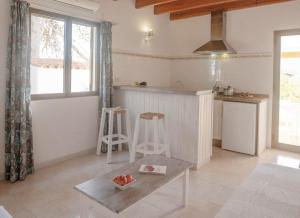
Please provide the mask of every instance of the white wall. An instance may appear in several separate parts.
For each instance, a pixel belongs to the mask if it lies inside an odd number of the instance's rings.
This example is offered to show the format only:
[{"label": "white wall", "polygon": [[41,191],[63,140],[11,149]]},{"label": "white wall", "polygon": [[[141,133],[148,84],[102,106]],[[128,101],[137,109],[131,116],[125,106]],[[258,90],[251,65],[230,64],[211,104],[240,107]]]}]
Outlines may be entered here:
[{"label": "white wall", "polygon": [[[236,58],[219,60],[221,68],[221,81],[224,86],[229,85],[233,86],[238,91],[245,91],[266,94],[272,94],[273,88],[273,57],[264,57],[258,58],[254,57],[244,57],[242,58]],[[181,81],[184,87],[192,89],[207,88],[212,88],[215,82],[211,73],[211,61],[206,59],[191,59],[189,60],[174,60],[171,64],[171,84],[178,85],[178,81]]]},{"label": "white wall", "polygon": [[[299,28],[299,23],[298,21],[300,16],[299,11],[300,5],[300,1],[293,1],[289,2],[281,3],[276,4],[227,12],[227,41],[240,53],[267,52],[273,52],[273,30],[281,30]],[[186,54],[191,55],[193,51],[201,45],[209,40],[210,36],[210,15],[197,17],[175,21],[172,21],[170,28],[172,38],[171,45],[172,53],[182,55]]]},{"label": "white wall", "polygon": [[[273,34],[275,30],[282,30],[300,28],[300,1],[293,1],[291,2],[271,5],[229,12],[227,15],[227,40],[235,49],[239,53],[273,53]],[[267,94],[272,94],[272,58],[268,57],[260,57],[256,58],[242,58],[226,60],[223,61],[222,74],[225,83],[229,83],[242,90],[249,91],[263,91]],[[172,53],[180,56],[191,55],[193,51],[201,45],[209,40],[210,34],[210,16],[198,17],[171,22],[170,32],[172,36],[171,45]],[[200,59],[202,60],[176,60],[171,63],[171,80],[173,85],[176,80],[183,80],[184,86],[195,88],[205,86],[209,86],[209,70],[210,60]],[[264,83],[268,88],[262,87],[256,88],[260,82]]]},{"label": "white wall", "polygon": [[[158,16],[153,16],[153,7],[148,7],[137,10],[134,5],[136,0],[126,0],[118,1],[114,2],[110,0],[102,0],[101,3],[100,17],[103,19],[112,21],[116,23],[113,27],[113,49],[120,49],[142,53],[153,54],[169,54],[170,46],[169,27],[170,21],[169,23],[168,15]],[[151,28],[154,32],[154,36],[150,43],[145,43],[143,39],[143,34],[142,32],[144,28]]]},{"label": "white wall", "polygon": [[[275,30],[280,30],[300,28],[300,2],[292,2],[270,5],[262,7],[252,8],[236,11],[228,12],[227,17],[227,41],[235,48],[238,53],[273,53],[273,34]],[[230,85],[239,90],[270,95],[270,99],[268,108],[269,117],[268,128],[269,130],[268,145],[271,146],[271,129],[272,107],[273,83],[273,57],[252,57],[250,58],[237,58],[222,60],[222,74],[221,78],[224,85]],[[174,54],[179,55],[191,55],[192,51],[210,39],[210,16],[204,16],[172,22],[170,29],[172,37],[171,47]],[[171,85],[175,86],[177,81],[181,81],[184,87],[195,89],[202,87],[212,87],[211,73],[210,68],[210,59],[201,59],[191,60],[174,60],[171,64]]]},{"label": "white wall", "polygon": [[134,81],[146,81],[151,86],[157,86],[166,87],[170,86],[170,60],[155,58],[142,57],[122,55],[123,54],[113,54],[114,72],[114,84],[119,85],[124,85],[133,84]]},{"label": "white wall", "polygon": [[[170,52],[169,20],[167,15],[159,16],[153,16],[153,7],[148,7],[137,10],[134,5],[135,1],[134,0],[116,1],[118,2],[108,1],[102,1],[100,17],[103,19],[112,21],[116,23],[113,27],[113,50],[118,50],[129,51],[133,53],[168,55]],[[153,86],[170,86],[170,61],[163,59],[158,59],[146,57],[126,56],[118,54],[113,54],[115,83],[120,84],[131,84],[135,81],[146,81]],[[149,43],[145,43],[143,36],[143,28],[151,28],[154,32],[154,36]]]},{"label": "white wall", "polygon": [[84,151],[95,147],[97,138],[97,131],[96,133],[98,118],[97,120],[98,98],[93,96],[91,97],[73,98],[41,101],[32,101],[33,125],[34,147],[34,159],[36,164],[41,166],[50,162],[77,152]]}]

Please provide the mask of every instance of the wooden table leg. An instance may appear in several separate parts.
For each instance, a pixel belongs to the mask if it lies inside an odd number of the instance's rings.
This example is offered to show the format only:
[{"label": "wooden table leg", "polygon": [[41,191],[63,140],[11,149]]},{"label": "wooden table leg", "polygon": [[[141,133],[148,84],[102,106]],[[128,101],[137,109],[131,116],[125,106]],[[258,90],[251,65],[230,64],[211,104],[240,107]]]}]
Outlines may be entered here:
[{"label": "wooden table leg", "polygon": [[186,169],[184,174],[183,177],[183,204],[185,208],[188,204],[189,194],[189,169]]}]

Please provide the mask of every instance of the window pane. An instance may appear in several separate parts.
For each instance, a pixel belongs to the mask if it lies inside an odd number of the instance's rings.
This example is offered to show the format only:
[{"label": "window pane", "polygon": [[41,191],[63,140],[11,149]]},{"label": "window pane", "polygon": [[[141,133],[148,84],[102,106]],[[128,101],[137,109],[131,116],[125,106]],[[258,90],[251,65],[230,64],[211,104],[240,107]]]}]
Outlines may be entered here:
[{"label": "window pane", "polygon": [[36,15],[32,15],[31,20],[31,94],[38,94],[63,93],[64,87],[63,81],[64,81],[64,31],[65,26],[63,21],[58,20],[44,17]]},{"label": "window pane", "polygon": [[95,68],[94,66],[95,46],[95,40],[94,34],[95,32],[94,27],[77,24],[72,24],[72,59],[71,92],[85,92],[94,90],[94,83],[93,85]]}]

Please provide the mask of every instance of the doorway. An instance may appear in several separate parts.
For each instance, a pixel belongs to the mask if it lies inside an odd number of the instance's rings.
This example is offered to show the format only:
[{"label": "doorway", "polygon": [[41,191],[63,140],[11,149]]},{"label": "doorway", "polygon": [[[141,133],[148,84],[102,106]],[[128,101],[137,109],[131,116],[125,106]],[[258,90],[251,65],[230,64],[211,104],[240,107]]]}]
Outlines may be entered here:
[{"label": "doorway", "polygon": [[273,113],[273,143],[274,147],[292,151],[300,152],[300,29],[295,30],[279,31],[275,31],[274,71],[274,82]]}]

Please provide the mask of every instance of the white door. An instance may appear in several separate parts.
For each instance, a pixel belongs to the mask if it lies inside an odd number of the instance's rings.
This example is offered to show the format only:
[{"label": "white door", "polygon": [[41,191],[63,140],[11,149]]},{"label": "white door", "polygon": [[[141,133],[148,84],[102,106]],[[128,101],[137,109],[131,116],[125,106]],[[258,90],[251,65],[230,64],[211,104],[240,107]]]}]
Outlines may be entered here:
[{"label": "white door", "polygon": [[239,152],[252,155],[255,155],[256,151],[256,120],[257,108],[256,104],[243,103],[233,102],[229,102],[223,101],[223,116],[222,139],[222,148],[228,150]]},{"label": "white door", "polygon": [[274,79],[274,91],[273,128],[273,146],[293,151],[300,152],[300,29],[296,30],[279,31],[275,33],[275,46]]}]

